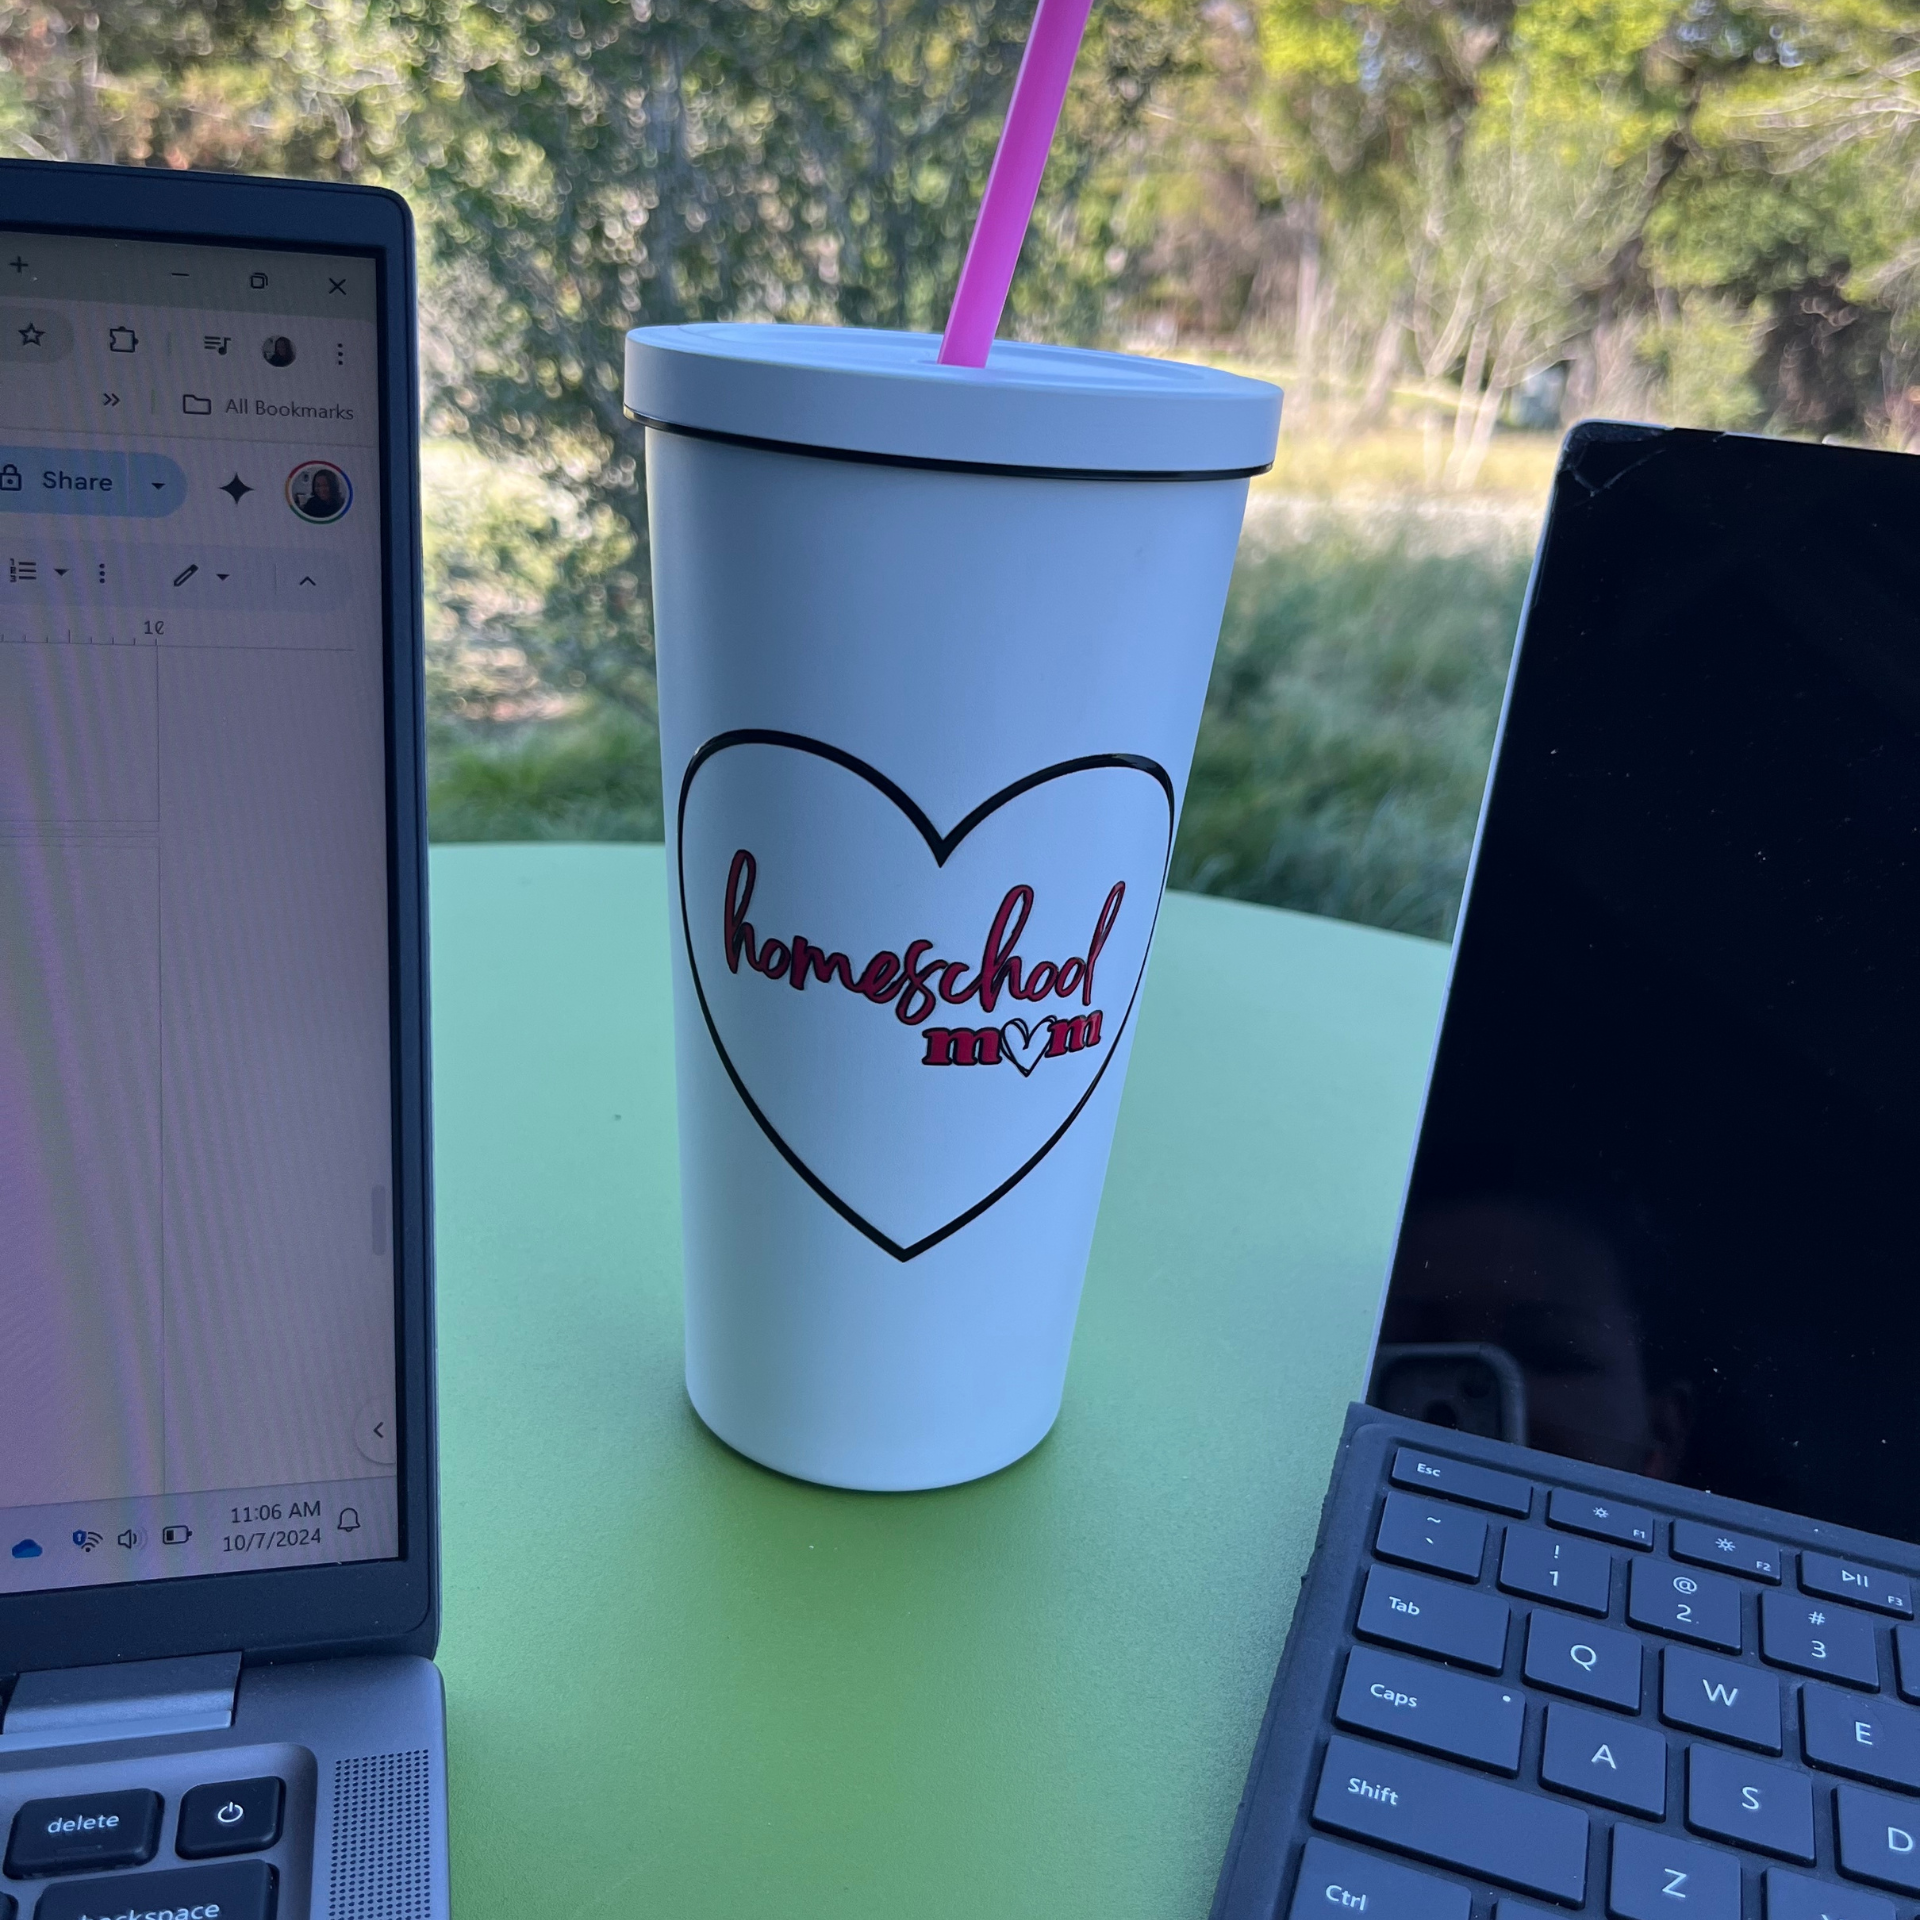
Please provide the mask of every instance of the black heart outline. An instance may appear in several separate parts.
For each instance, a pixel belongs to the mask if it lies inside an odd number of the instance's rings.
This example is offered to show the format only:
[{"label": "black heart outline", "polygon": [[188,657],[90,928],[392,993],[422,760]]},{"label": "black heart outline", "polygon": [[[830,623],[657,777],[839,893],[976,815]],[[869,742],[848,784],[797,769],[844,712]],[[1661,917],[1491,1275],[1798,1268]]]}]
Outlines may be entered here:
[{"label": "black heart outline", "polygon": [[[1170,866],[1176,810],[1173,782],[1164,768],[1148,757],[1130,754],[1095,754],[1059,762],[1022,777],[980,803],[944,836],[927,815],[900,786],[859,757],[812,737],[771,729],[735,729],[713,736],[692,754],[682,780],[676,814],[676,852],[684,944],[696,995],[718,1058],[747,1110],[787,1163],[826,1204],[873,1243],[904,1264],[950,1237],[997,1203],[1029,1174],[1065,1136],[1099,1085],[1117,1050],[1138,998]],[[695,776],[708,761],[729,748],[753,744],[772,745],[814,755],[857,775],[892,802],[917,829],[940,869],[971,832],[1000,808],[1041,785],[1083,771],[1114,767],[1147,774],[1160,786],[1168,811],[1168,848],[1139,973],[1106,1055],[1087,1088],[1058,1128],[1028,1160],[991,1193],[930,1235],[903,1247],[850,1206],[808,1167],[755,1102],[726,1050],[705,994],[694,950],[685,879],[684,834],[688,800]]]}]

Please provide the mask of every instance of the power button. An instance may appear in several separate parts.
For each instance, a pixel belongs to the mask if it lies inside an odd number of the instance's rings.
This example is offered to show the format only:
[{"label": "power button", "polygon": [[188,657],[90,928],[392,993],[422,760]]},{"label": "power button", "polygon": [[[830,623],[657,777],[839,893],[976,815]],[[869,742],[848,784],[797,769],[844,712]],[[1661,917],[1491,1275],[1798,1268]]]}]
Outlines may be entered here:
[{"label": "power button", "polygon": [[175,1851],[183,1858],[194,1859],[262,1850],[272,1846],[280,1836],[284,1795],[284,1783],[275,1776],[197,1786],[184,1795],[181,1802]]}]

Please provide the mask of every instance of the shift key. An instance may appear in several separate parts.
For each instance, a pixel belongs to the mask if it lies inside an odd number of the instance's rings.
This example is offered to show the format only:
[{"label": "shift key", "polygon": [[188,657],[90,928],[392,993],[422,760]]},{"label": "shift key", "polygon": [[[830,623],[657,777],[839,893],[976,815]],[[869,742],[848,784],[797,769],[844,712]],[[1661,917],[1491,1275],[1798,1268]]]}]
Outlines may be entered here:
[{"label": "shift key", "polygon": [[1381,1844],[1465,1872],[1575,1906],[1585,1898],[1589,1824],[1586,1814],[1526,1792],[1424,1760],[1336,1736],[1331,1739],[1312,1813],[1313,1824]]},{"label": "shift key", "polygon": [[1490,1672],[1499,1672],[1504,1660],[1510,1609],[1494,1597],[1412,1573],[1377,1565],[1369,1573],[1358,1616],[1357,1631],[1364,1638],[1391,1643]]}]

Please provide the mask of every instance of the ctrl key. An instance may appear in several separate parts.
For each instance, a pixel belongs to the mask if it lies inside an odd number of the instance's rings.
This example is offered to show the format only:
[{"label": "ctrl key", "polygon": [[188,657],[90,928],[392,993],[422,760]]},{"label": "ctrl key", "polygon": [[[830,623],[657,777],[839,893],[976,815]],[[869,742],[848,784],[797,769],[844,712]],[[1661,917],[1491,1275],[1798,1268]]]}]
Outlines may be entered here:
[{"label": "ctrl key", "polygon": [[1434,1920],[1469,1920],[1470,1896],[1464,1887],[1315,1837],[1307,1843],[1288,1920]]},{"label": "ctrl key", "polygon": [[157,1850],[161,1817],[161,1796],[147,1789],[36,1800],[22,1804],[13,1821],[5,1862],[7,1876],[22,1879],[143,1864]]},{"label": "ctrl key", "polygon": [[275,1870],[263,1861],[236,1863],[59,1884],[44,1891],[35,1910],[35,1920],[188,1920],[273,1920],[276,1890]]}]

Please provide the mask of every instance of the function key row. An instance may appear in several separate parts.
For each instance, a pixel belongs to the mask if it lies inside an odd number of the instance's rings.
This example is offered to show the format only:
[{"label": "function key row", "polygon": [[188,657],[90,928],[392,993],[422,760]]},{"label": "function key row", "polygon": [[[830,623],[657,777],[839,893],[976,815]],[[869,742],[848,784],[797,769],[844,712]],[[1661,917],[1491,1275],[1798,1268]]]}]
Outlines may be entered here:
[{"label": "function key row", "polygon": [[[1442,1495],[1468,1506],[1527,1519],[1533,1511],[1533,1485],[1516,1476],[1403,1447],[1396,1453],[1390,1476],[1396,1487]],[[1915,1617],[1912,1582],[1906,1575],[1806,1549],[1798,1555],[1801,1591],[1910,1620]],[[1674,1518],[1667,1527],[1672,1556],[1693,1566],[1721,1569],[1769,1584],[1783,1582],[1786,1552],[1774,1542],[1696,1521]],[[1548,1527],[1640,1551],[1653,1551],[1661,1522],[1653,1512],[1556,1486],[1548,1491],[1544,1516]],[[1478,1526],[1482,1540],[1486,1523],[1445,1504],[1426,1503],[1429,1517],[1453,1512],[1457,1537],[1464,1543]]]}]

